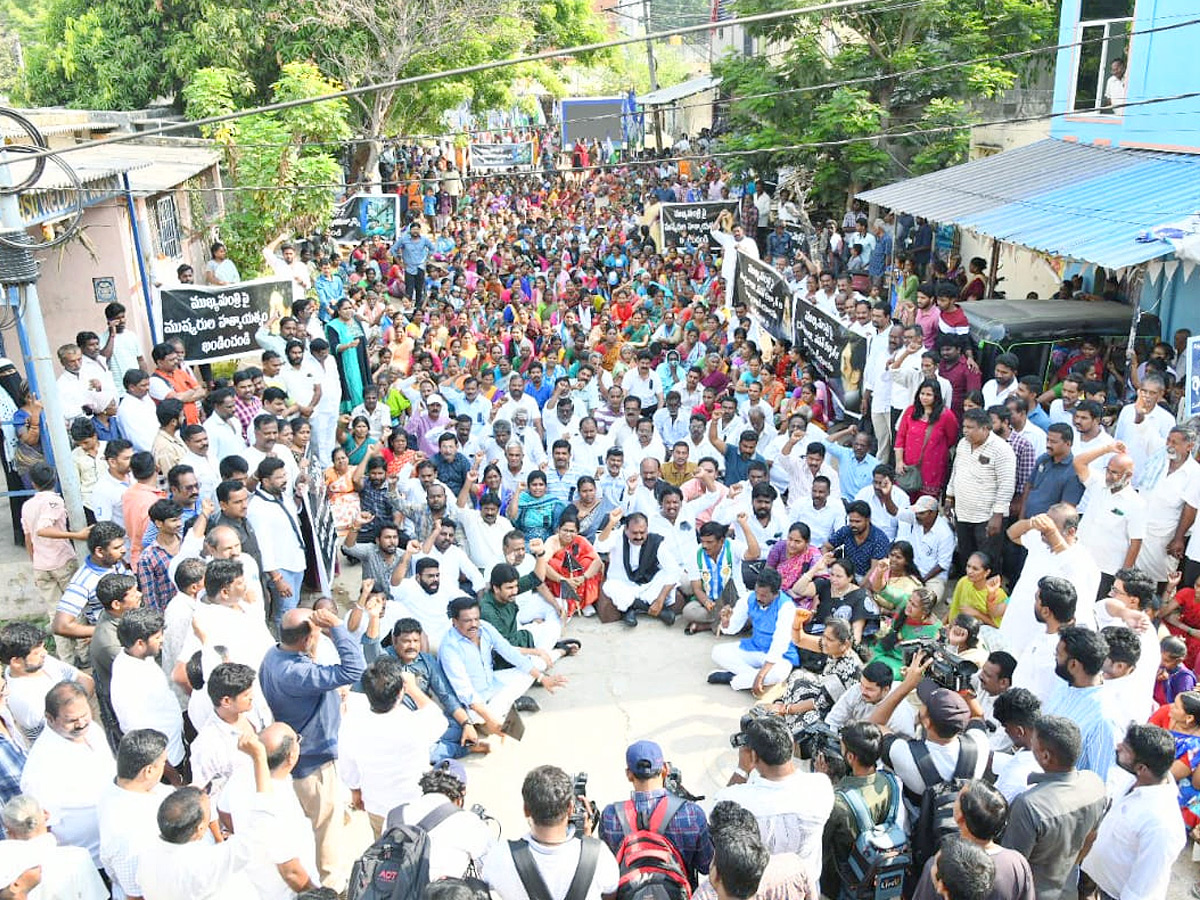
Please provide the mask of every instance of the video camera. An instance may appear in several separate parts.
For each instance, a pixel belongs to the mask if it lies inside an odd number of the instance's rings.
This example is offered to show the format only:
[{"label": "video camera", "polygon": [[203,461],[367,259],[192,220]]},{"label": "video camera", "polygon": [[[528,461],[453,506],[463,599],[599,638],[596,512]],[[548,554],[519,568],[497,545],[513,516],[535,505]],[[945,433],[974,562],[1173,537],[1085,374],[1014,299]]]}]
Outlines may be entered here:
[{"label": "video camera", "polygon": [[904,666],[910,666],[919,651],[932,658],[933,662],[925,675],[942,687],[955,692],[959,692],[971,686],[971,682],[977,671],[977,666],[947,649],[943,633],[937,640],[925,639],[899,642],[897,646],[903,650]]},{"label": "video camera", "polygon": [[701,795],[694,795],[683,786],[681,770],[668,761],[667,766],[667,773],[664,779],[664,787],[667,792],[686,801],[697,802],[706,799]]},{"label": "video camera", "polygon": [[586,830],[586,824],[589,819],[594,823],[599,821],[599,811],[595,803],[587,799],[586,795],[587,791],[588,777],[587,772],[581,772],[575,775],[572,788],[576,801],[568,822],[578,834],[584,834]]},{"label": "video camera", "polygon": [[841,744],[839,732],[820,719],[795,732],[793,736],[797,749],[797,755],[803,760],[812,760],[819,754],[841,757]]}]

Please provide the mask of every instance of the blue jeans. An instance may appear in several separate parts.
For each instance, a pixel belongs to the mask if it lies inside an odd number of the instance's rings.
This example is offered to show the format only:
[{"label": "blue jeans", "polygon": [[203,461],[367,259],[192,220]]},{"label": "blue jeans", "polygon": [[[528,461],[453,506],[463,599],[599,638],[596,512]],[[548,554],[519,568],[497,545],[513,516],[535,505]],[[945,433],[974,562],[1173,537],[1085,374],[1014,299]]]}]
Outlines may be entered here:
[{"label": "blue jeans", "polygon": [[450,718],[447,729],[431,749],[430,764],[435,766],[444,759],[455,759],[465,756],[470,753],[470,748],[465,746],[460,743],[462,736],[462,726]]},{"label": "blue jeans", "polygon": [[285,612],[298,607],[305,573],[303,571],[295,572],[282,569],[277,570],[282,577],[283,582],[291,588],[291,597],[280,597],[272,582],[272,591],[274,595],[275,611],[274,618],[277,628]]}]

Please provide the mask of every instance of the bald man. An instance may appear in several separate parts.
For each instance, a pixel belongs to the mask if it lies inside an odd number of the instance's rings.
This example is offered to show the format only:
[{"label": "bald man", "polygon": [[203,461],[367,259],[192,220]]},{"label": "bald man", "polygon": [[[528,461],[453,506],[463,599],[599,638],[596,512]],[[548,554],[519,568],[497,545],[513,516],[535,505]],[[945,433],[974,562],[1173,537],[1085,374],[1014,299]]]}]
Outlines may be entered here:
[{"label": "bald man", "polygon": [[[1098,599],[1106,598],[1113,584],[1115,573],[1120,569],[1133,567],[1139,555],[1145,535],[1146,511],[1144,499],[1132,485],[1135,464],[1122,441],[1111,441],[1073,456],[1073,463],[1076,474],[1086,490],[1080,505],[1087,510],[1078,530],[1078,543],[1087,549],[1101,571]],[[1089,467],[1091,462],[1106,455],[1110,455],[1102,472]]]},{"label": "bald man", "polygon": [[258,733],[266,751],[268,768],[274,787],[268,802],[238,804],[232,811],[235,833],[247,835],[264,849],[248,866],[246,872],[262,897],[284,896],[286,890],[297,894],[319,886],[315,844],[312,826],[291,786],[292,773],[300,757],[300,742],[293,727],[279,721]]}]

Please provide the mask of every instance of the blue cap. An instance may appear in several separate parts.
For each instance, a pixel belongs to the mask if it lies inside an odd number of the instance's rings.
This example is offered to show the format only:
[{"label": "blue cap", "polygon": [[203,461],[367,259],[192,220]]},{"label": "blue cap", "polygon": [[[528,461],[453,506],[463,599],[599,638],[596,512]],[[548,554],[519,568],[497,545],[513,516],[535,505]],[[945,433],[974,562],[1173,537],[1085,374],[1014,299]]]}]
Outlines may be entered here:
[{"label": "blue cap", "polygon": [[465,767],[456,759],[444,759],[434,766],[434,770],[447,772],[457,779],[465,789],[468,779]]},{"label": "blue cap", "polygon": [[626,761],[627,769],[636,777],[644,779],[652,777],[660,773],[664,765],[664,758],[661,748],[657,743],[647,740],[642,740],[631,744],[626,751]]}]

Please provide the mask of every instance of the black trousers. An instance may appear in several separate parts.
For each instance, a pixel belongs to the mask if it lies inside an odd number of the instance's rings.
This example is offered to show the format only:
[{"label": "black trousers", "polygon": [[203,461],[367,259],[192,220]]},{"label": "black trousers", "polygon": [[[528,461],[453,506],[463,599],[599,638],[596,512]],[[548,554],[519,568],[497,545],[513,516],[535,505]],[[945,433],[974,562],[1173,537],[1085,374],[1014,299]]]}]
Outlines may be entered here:
[{"label": "black trousers", "polygon": [[419,304],[425,299],[425,284],[426,274],[424,270],[420,269],[414,273],[405,272],[405,294]]},{"label": "black trousers", "polygon": [[1003,527],[997,535],[991,537],[987,535],[988,522],[968,523],[958,520],[955,525],[958,552],[957,573],[964,573],[966,561],[974,552],[981,551],[988,555],[993,572],[999,570],[1001,565],[1004,537]]}]

